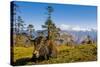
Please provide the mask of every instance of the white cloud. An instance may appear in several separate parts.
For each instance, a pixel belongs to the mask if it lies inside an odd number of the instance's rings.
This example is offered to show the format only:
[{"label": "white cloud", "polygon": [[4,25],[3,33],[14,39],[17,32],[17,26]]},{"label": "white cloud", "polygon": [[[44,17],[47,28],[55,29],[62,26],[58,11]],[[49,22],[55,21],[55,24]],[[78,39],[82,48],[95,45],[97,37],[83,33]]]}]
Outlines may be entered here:
[{"label": "white cloud", "polygon": [[72,27],[69,25],[61,24],[60,27],[62,30],[70,30]]},{"label": "white cloud", "polygon": [[79,26],[75,26],[71,25],[62,24],[59,26],[61,30],[68,30],[81,31],[90,31],[94,29],[95,28],[83,27]]}]

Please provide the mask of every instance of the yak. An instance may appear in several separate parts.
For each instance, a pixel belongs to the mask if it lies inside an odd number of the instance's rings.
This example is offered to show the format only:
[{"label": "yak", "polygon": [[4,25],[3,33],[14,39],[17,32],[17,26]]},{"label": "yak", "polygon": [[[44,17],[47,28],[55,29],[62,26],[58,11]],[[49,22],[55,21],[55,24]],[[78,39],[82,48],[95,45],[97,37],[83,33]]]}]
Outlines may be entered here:
[{"label": "yak", "polygon": [[57,52],[58,52],[56,47],[53,41],[47,39],[47,37],[40,36],[34,39],[35,52],[34,50],[33,52],[33,54],[32,58],[34,61],[39,60],[47,60],[51,57],[57,57]]}]

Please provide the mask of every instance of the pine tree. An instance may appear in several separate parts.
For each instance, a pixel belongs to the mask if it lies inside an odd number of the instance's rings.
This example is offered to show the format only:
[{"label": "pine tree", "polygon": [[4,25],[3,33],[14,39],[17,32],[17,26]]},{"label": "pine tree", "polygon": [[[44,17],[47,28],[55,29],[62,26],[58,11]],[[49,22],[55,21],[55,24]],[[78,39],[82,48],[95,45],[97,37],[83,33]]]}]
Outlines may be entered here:
[{"label": "pine tree", "polygon": [[59,32],[60,29],[56,27],[56,26],[51,19],[51,13],[53,12],[53,8],[50,6],[49,6],[46,8],[48,12],[48,16],[47,20],[44,25],[41,26],[46,29],[48,33],[47,38],[49,39],[47,40],[53,39],[58,36],[56,35],[60,33]]},{"label": "pine tree", "polygon": [[29,24],[27,28],[27,32],[28,31],[31,38],[32,38],[32,34],[34,31],[34,26],[31,24]]},{"label": "pine tree", "polygon": [[23,32],[24,26],[25,25],[23,20],[22,20],[21,16],[18,16],[16,25],[17,27],[17,33],[20,34]]}]

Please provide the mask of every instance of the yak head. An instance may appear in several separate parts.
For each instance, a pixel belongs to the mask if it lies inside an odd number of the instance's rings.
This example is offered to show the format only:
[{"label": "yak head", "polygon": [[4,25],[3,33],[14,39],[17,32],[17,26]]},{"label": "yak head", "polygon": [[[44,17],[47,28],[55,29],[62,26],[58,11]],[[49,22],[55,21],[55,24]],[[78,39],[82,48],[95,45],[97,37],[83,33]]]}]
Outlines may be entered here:
[{"label": "yak head", "polygon": [[35,52],[34,50],[33,55],[37,58],[39,58],[41,50],[39,49],[44,48],[43,46],[45,43],[46,38],[44,37],[40,36],[34,39],[34,40]]}]

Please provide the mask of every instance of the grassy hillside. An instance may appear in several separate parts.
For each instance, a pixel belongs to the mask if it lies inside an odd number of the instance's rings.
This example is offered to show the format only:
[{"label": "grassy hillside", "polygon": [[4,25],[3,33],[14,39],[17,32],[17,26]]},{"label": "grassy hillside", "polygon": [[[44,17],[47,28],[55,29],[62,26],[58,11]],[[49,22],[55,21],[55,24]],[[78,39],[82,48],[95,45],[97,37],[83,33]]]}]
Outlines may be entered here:
[{"label": "grassy hillside", "polygon": [[88,61],[96,61],[97,59],[97,47],[94,43],[93,45],[89,44],[84,44],[86,45],[81,45],[73,47],[64,45],[57,46],[57,48],[59,52],[57,56],[57,58],[51,58],[48,60],[46,60],[35,63],[30,60],[32,56],[32,51],[34,50],[33,47],[14,47],[14,59],[15,65],[19,65],[34,64],[49,64],[53,63],[51,64],[56,63],[66,63],[75,62],[79,62],[83,61],[81,62]]}]

